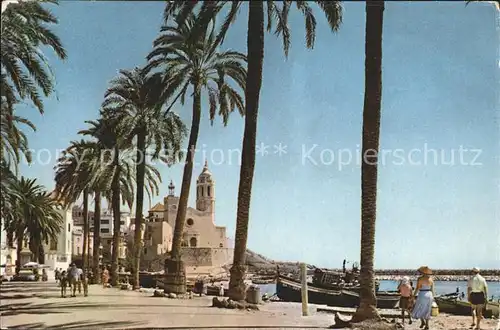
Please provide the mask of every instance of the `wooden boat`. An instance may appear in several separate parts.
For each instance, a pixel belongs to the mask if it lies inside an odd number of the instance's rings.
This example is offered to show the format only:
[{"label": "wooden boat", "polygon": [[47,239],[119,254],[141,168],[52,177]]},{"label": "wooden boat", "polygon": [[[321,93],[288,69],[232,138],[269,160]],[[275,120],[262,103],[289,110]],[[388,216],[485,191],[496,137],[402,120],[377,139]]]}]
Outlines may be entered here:
[{"label": "wooden boat", "polygon": [[[457,298],[459,297],[454,295],[448,294],[450,295],[436,296],[435,299],[440,311],[441,312],[455,315],[470,316],[472,312],[471,305],[468,301],[464,301]],[[492,316],[499,317],[500,311],[499,303],[495,302],[489,301],[486,306],[485,310],[483,312],[484,318],[491,318]]]},{"label": "wooden boat", "polygon": [[[317,287],[314,285],[308,283],[308,302],[314,304],[319,304],[342,307],[355,307],[359,306],[360,298],[359,293],[348,290],[334,290]],[[301,302],[301,283],[295,280],[281,276],[279,276],[277,282],[276,294],[282,301]],[[399,295],[383,292],[381,293],[377,293],[377,307],[382,308],[396,308],[399,301]]]},{"label": "wooden boat", "polygon": [[[391,292],[377,292],[376,295],[377,303],[377,307],[383,309],[393,309],[398,307],[399,303],[400,297],[399,293]],[[352,291],[348,290],[342,290],[342,294],[347,306],[344,307],[355,307],[359,306],[360,300],[360,296],[359,292]]]},{"label": "wooden boat", "polygon": [[[282,277],[278,277],[277,281],[276,290],[276,294],[282,301],[293,302],[301,302],[301,284],[291,279],[286,278]],[[340,291],[337,291],[314,287],[315,286],[308,285],[308,299],[309,303],[326,305],[332,303],[340,303],[342,295]]]}]

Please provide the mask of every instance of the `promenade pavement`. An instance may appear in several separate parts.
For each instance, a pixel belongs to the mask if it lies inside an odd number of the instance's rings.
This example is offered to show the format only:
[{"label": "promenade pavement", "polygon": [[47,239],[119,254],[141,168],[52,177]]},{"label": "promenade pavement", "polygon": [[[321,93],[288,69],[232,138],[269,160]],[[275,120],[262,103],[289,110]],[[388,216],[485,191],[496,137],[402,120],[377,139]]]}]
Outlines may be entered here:
[{"label": "promenade pavement", "polygon": [[35,329],[114,329],[137,328],[186,329],[303,329],[326,328],[333,323],[332,315],[318,313],[302,318],[300,304],[270,303],[262,306],[260,311],[248,311],[221,309],[211,307],[211,297],[196,297],[192,299],[173,299],[152,297],[151,293],[106,289],[96,285],[90,286],[88,298],[82,296],[61,298],[59,289],[54,282],[11,282],[2,284],[0,292],[0,323],[2,328]]}]

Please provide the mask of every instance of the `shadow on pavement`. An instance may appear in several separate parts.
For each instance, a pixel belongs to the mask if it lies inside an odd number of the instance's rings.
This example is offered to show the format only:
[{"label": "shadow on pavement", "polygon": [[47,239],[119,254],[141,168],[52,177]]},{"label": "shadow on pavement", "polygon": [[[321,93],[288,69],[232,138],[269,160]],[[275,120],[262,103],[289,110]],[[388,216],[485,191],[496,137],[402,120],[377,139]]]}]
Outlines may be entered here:
[{"label": "shadow on pavement", "polygon": [[37,296],[33,294],[27,295],[19,294],[15,294],[17,295],[0,295],[0,300],[18,300],[32,298],[37,297]]},{"label": "shadow on pavement", "polygon": [[[52,314],[70,313],[71,311],[83,309],[111,309],[115,310],[128,309],[138,309],[138,304],[119,304],[115,305],[109,304],[81,303],[65,303],[69,300],[61,300],[61,302],[43,304],[21,303],[8,304],[0,306],[0,313],[2,317],[26,314]],[[208,306],[197,306],[175,305],[153,305],[149,304],[148,307],[162,307],[168,309],[168,307],[197,308],[195,309],[211,308]]]},{"label": "shadow on pavement", "polygon": [[[237,325],[235,326],[186,326],[158,327],[154,327],[155,330],[168,329],[184,330],[195,329],[325,329],[325,327],[319,326],[311,326],[289,325],[270,326],[268,325]],[[146,329],[144,328],[126,328],[129,329]]]},{"label": "shadow on pavement", "polygon": [[10,329],[50,329],[54,330],[65,329],[101,329],[105,328],[107,329],[118,328],[122,328],[130,326],[137,325],[137,322],[121,321],[108,321],[104,322],[96,321],[83,321],[81,322],[72,322],[58,325],[54,326],[46,326],[45,323],[35,323],[23,324],[7,328]]}]

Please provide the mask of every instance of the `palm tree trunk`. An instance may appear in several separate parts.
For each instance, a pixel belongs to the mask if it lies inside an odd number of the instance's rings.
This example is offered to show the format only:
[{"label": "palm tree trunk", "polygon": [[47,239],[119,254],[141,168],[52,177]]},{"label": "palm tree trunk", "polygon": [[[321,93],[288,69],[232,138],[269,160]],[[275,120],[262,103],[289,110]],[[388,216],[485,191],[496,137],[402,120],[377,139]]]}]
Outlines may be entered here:
[{"label": "palm tree trunk", "polygon": [[360,283],[361,287],[360,296],[360,304],[352,320],[357,322],[369,319],[381,319],[376,309],[375,281],[374,274],[374,258],[376,214],[377,180],[377,168],[379,144],[382,86],[382,36],[384,1],[366,1],[365,70],[365,91],[363,117],[362,149],[363,159],[361,171],[361,185],[362,195],[361,206],[362,210],[361,221],[361,230]]},{"label": "palm tree trunk", "polygon": [[119,150],[116,145],[114,152],[114,161],[115,175],[113,179],[112,186],[112,202],[113,224],[113,240],[112,253],[111,276],[111,284],[115,287],[118,283],[118,255],[120,240],[120,183]]},{"label": "palm tree trunk", "polygon": [[144,187],[146,163],[146,130],[141,129],[137,136],[137,176],[136,180],[137,184],[137,191],[135,223],[134,242],[133,278],[133,284],[134,288],[140,288],[139,283],[140,257],[141,259],[142,243],[143,208],[144,198]]},{"label": "palm tree trunk", "polygon": [[83,193],[83,241],[82,262],[82,268],[85,269],[87,265],[86,264],[87,259],[86,257],[88,253],[87,251],[88,249],[89,224],[88,221],[88,190],[84,188]]},{"label": "palm tree trunk", "polygon": [[94,219],[93,242],[93,269],[94,283],[100,283],[100,269],[99,265],[100,253],[100,223],[101,195],[100,191],[96,191],[94,201]]},{"label": "palm tree trunk", "polygon": [[192,177],[194,159],[199,130],[201,115],[201,102],[200,87],[196,82],[194,88],[192,122],[185,165],[183,175],[182,184],[175,224],[171,255],[165,262],[165,292],[171,293],[182,294],[186,292],[186,285],[185,268],[181,258],[181,245],[187,208],[189,194]]},{"label": "palm tree trunk", "polygon": [[237,219],[236,223],[235,244],[233,264],[230,270],[229,297],[235,301],[244,300],[246,296],[246,290],[244,281],[246,270],[246,253],[251,193],[254,173],[258,110],[262,77],[264,53],[264,17],[263,2],[257,1],[249,5],[248,31],[247,36],[248,70],[245,95],[245,125],[242,150],[242,162],[240,170],[240,176],[238,194]]},{"label": "palm tree trunk", "polygon": [[21,254],[23,242],[23,234],[18,232],[16,235],[17,240],[16,249],[16,268],[15,273],[18,274],[21,268],[21,258],[22,258]]},{"label": "palm tree trunk", "polygon": [[40,264],[45,264],[45,257],[44,248],[42,243],[41,240],[38,244],[37,253],[38,261],[36,261]]}]

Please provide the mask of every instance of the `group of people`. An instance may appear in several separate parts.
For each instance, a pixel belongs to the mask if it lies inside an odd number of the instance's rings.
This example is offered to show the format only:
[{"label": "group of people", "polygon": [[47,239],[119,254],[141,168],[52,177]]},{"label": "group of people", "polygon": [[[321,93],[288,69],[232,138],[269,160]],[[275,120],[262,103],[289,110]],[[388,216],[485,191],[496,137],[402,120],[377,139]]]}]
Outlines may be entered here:
[{"label": "group of people", "polygon": [[76,290],[80,295],[83,287],[84,296],[88,296],[88,291],[89,277],[92,275],[88,273],[90,272],[85,272],[80,268],[77,267],[73,262],[67,270],[56,269],[55,274],[56,283],[59,283],[61,290],[61,297],[65,298],[67,293],[67,288],[70,288],[71,297],[76,297]]},{"label": "group of people", "polygon": [[[57,269],[55,271],[55,277],[56,283],[60,284],[61,292],[61,297],[65,298],[68,286],[70,289],[71,297],[76,297],[76,290],[80,295],[83,287],[84,296],[88,296],[88,288],[89,282],[93,275],[91,270],[85,271],[75,265],[73,262],[67,270]],[[108,287],[109,277],[109,272],[106,267],[104,267],[101,276],[101,281],[104,288]]]},{"label": "group of people", "polygon": [[[421,320],[420,329],[429,329],[429,321],[430,321],[435,294],[434,287],[434,282],[432,278],[432,271],[428,266],[423,266],[418,269],[420,276],[417,281],[416,287],[413,290],[413,284],[408,277],[404,277],[399,284],[398,289],[400,296],[400,307],[402,311],[402,321],[404,325],[405,319],[405,311],[408,315],[410,325],[413,319],[417,319]],[[479,268],[475,267],[472,270],[472,276],[468,282],[467,291],[468,300],[472,307],[472,323],[471,327],[479,330],[481,321],[483,317],[483,310],[487,304],[488,289],[486,281],[480,274]]]}]

